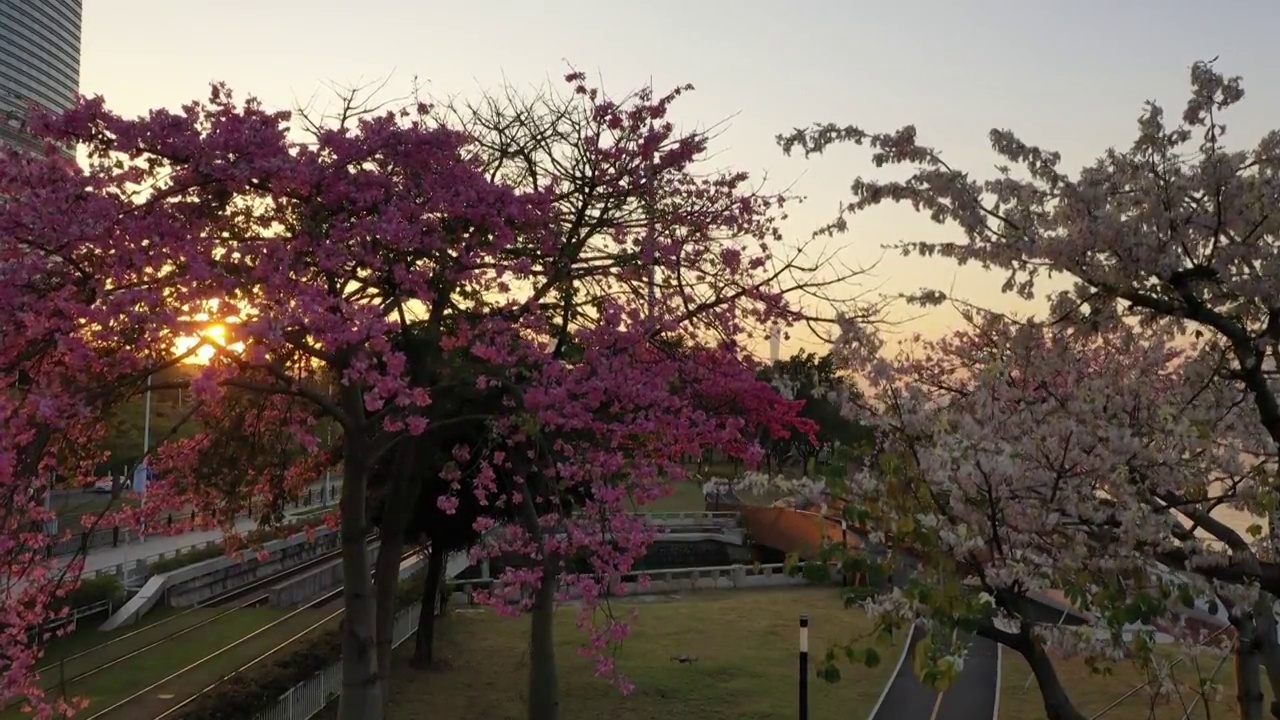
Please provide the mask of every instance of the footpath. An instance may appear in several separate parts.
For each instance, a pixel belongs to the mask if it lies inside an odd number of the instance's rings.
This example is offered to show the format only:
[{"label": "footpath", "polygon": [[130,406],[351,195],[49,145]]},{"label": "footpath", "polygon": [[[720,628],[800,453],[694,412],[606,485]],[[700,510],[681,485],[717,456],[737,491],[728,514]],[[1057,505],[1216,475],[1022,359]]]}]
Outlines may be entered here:
[{"label": "footpath", "polygon": [[[212,542],[222,542],[225,533],[220,529],[186,532],[173,535],[149,535],[141,539],[134,538],[115,547],[105,546],[90,548],[84,556],[83,577],[113,573],[122,565],[133,566],[140,560],[156,558],[161,555],[169,555],[188,548]],[[257,521],[246,517],[237,519],[235,525],[237,532],[244,533],[257,529]],[[68,565],[72,557],[61,559],[60,566]]]}]

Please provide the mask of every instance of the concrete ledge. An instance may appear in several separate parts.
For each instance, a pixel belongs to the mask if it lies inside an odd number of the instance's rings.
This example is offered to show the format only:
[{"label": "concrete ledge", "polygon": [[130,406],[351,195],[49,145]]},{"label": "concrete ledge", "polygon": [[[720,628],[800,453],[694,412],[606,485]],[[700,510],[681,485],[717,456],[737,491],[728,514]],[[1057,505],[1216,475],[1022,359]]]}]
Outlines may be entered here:
[{"label": "concrete ledge", "polygon": [[[648,583],[626,582],[620,584],[620,597],[697,591],[800,586],[812,583],[800,575],[787,575],[784,564],[742,565],[650,571],[638,574],[649,577]],[[475,604],[473,594],[475,590],[491,588],[496,595],[503,592],[501,585],[494,578],[469,580],[449,580],[448,584],[456,589],[450,596],[450,603]],[[828,580],[837,581],[842,577],[839,568],[828,565]],[[580,598],[580,593],[571,589],[563,599],[572,601]]]},{"label": "concrete ledge", "polygon": [[243,586],[255,580],[299,564],[337,547],[341,538],[335,530],[322,529],[315,532],[313,542],[303,533],[265,544],[262,549],[270,555],[265,562],[253,557],[242,559],[227,556],[215,558],[154,576],[119,610],[101,626],[100,630],[108,631],[134,623],[163,599],[170,607],[189,607],[222,592]]},{"label": "concrete ledge", "polygon": [[[270,598],[268,604],[274,608],[292,608],[310,601],[343,585],[344,575],[341,557],[323,566],[271,587],[269,591]],[[368,561],[372,564],[376,558],[379,546],[375,544],[367,550]]]},{"label": "concrete ledge", "polygon": [[304,533],[265,545],[263,549],[269,554],[265,561],[251,555],[239,560],[232,557],[224,557],[175,571],[166,590],[166,605],[173,607],[191,607],[222,593],[242,587],[256,580],[265,578],[301,564],[340,547],[340,537],[336,531],[326,530],[323,534],[316,532],[314,541],[309,541]]}]

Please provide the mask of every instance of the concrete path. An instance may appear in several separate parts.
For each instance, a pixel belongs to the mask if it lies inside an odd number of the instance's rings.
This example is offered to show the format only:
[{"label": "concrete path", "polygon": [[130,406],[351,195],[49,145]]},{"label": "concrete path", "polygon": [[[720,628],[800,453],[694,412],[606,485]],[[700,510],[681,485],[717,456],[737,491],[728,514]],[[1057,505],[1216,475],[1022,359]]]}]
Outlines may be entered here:
[{"label": "concrete path", "polygon": [[[108,569],[123,564],[132,563],[145,558],[175,551],[212,541],[222,541],[224,534],[220,528],[206,531],[196,531],[167,536],[159,535],[147,535],[143,541],[135,538],[130,542],[116,547],[107,546],[90,549],[85,556],[83,575],[92,575],[95,571]],[[258,523],[249,518],[240,518],[235,523],[237,530],[242,533],[255,529]],[[72,559],[68,557],[61,564],[66,564]]]},{"label": "concrete path", "polygon": [[997,711],[1000,677],[1000,649],[995,643],[979,638],[968,638],[969,648],[964,667],[948,689],[940,693],[922,684],[915,676],[912,661],[916,647],[927,633],[917,624],[912,630],[895,671],[868,720],[993,720]]}]

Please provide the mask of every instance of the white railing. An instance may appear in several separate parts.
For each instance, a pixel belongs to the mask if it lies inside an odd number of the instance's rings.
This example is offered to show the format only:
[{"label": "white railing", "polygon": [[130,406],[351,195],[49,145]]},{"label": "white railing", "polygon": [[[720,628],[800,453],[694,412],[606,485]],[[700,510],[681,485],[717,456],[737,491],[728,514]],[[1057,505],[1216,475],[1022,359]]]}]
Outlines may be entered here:
[{"label": "white railing", "polygon": [[83,606],[72,608],[66,616],[50,621],[41,627],[42,633],[50,633],[67,624],[73,624],[73,629],[79,619],[103,613],[110,616],[115,606],[111,600],[103,600],[98,602]]},{"label": "white railing", "polygon": [[[341,694],[342,666],[339,661],[292,688],[281,696],[274,707],[255,716],[255,720],[309,720]],[[397,647],[414,634],[417,630],[421,607],[421,603],[416,603],[397,614],[392,632],[393,647]]]},{"label": "white railing", "polygon": [[[633,576],[644,576],[648,580],[643,585],[637,581],[621,582],[617,596],[624,597],[680,591],[775,587],[801,585],[810,582],[800,574],[789,575],[783,562],[772,564],[713,566],[635,572]],[[449,601],[475,605],[475,590],[490,588],[495,596],[504,592],[496,578],[476,578],[472,579],[448,579],[445,584],[454,590]],[[837,563],[827,563],[829,577],[838,578],[840,569]],[[570,587],[565,600],[577,600],[581,595]],[[517,602],[519,597],[511,597],[510,602]]]},{"label": "white railing", "polygon": [[740,512],[733,511],[658,511],[656,512],[639,512],[634,514],[645,518],[656,524],[683,524],[703,522],[713,524],[736,522]]}]

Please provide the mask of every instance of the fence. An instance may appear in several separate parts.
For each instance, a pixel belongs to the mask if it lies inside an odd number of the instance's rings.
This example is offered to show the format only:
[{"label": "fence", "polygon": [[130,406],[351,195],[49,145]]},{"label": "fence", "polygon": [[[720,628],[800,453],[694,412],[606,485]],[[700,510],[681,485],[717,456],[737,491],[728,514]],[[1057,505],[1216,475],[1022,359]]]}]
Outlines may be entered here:
[{"label": "fence", "polygon": [[77,623],[79,619],[100,614],[110,616],[114,609],[114,603],[110,600],[104,600],[88,605],[74,608],[65,616],[46,623],[40,627],[40,631],[45,634],[53,632],[65,625]]},{"label": "fence", "polygon": [[[307,680],[297,685],[281,696],[274,707],[255,716],[255,720],[308,720],[316,715],[329,703],[341,694],[342,668],[339,661]],[[392,632],[393,646],[397,647],[416,632],[422,604],[417,603],[397,614]]]},{"label": "fence", "polygon": [[[146,567],[150,564],[196,550],[221,544],[221,540],[206,540],[141,557],[112,565],[85,571],[81,577],[87,579],[108,576],[119,577],[125,585],[131,579],[146,573]],[[312,507],[322,507],[322,490],[314,495],[309,491],[294,505],[298,510]],[[132,535],[127,529],[111,528],[97,532],[110,533],[114,531],[119,535],[112,540],[111,547],[118,547],[129,542]],[[330,486],[330,499],[336,498],[341,486]],[[70,540],[76,543],[76,550],[81,549],[77,537]]]},{"label": "fence", "polygon": [[736,511],[690,511],[642,512],[633,514],[645,518],[656,525],[705,524],[735,524],[741,514]]}]

